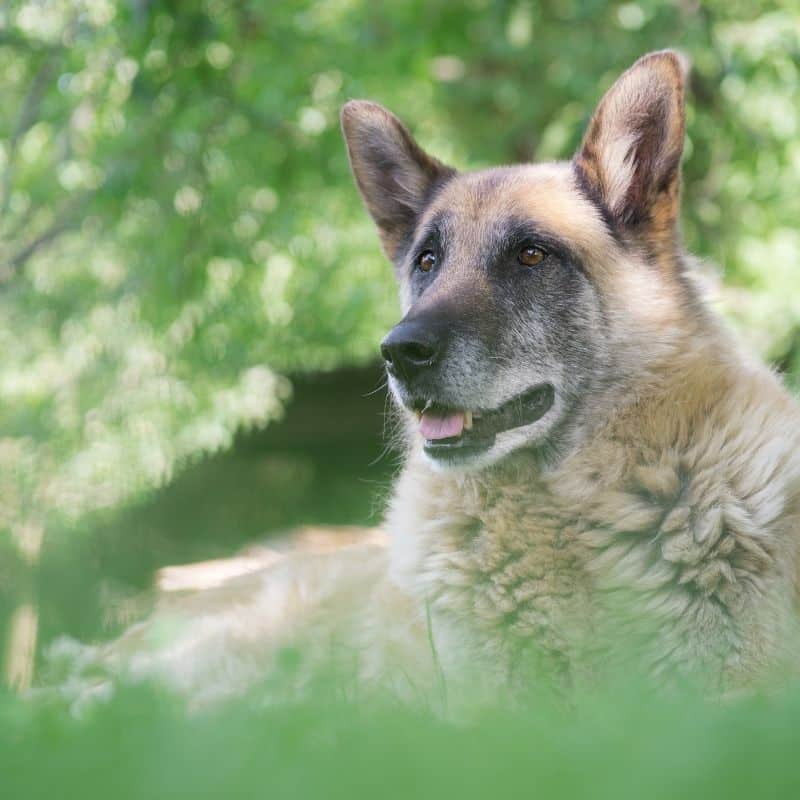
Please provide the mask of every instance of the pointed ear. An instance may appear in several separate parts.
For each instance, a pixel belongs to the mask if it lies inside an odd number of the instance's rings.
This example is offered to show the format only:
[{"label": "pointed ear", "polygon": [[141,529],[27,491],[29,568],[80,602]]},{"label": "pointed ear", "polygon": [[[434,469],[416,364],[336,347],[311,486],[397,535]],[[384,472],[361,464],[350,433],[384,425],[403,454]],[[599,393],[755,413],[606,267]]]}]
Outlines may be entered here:
[{"label": "pointed ear", "polygon": [[398,255],[399,244],[412,232],[417,219],[437,187],[456,172],[424,152],[401,122],[392,114],[378,104],[361,100],[351,100],[344,105],[341,112],[341,123],[348,150],[352,172],[367,208],[378,228],[384,248],[391,260]]},{"label": "pointed ear", "polygon": [[688,61],[677,52],[666,50],[645,55],[621,76],[603,97],[590,122],[582,144],[573,161],[582,184],[607,212],[615,226],[624,232],[644,234],[657,240],[674,238],[679,210],[680,162],[683,149],[685,121],[684,98]]}]

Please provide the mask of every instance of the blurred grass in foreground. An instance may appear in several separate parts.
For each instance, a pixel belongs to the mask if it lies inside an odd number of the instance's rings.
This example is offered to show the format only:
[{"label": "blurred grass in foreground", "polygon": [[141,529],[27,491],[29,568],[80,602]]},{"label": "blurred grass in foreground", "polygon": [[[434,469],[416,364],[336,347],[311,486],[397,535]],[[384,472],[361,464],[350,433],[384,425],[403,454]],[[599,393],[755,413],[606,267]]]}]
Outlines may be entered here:
[{"label": "blurred grass in foreground", "polygon": [[663,697],[622,678],[616,687],[579,696],[572,711],[545,696],[527,709],[490,711],[467,724],[449,724],[424,711],[413,711],[379,698],[345,698],[340,686],[322,686],[300,703],[258,709],[248,699],[189,716],[175,699],[149,687],[122,691],[111,704],[95,706],[82,720],[74,719],[59,705],[22,702],[10,696],[0,696],[0,789],[6,798],[63,797],[107,798],[206,797],[394,797],[479,798],[521,796],[549,798],[790,798],[800,796],[799,730],[800,685],[778,693],[715,704],[692,692]]}]

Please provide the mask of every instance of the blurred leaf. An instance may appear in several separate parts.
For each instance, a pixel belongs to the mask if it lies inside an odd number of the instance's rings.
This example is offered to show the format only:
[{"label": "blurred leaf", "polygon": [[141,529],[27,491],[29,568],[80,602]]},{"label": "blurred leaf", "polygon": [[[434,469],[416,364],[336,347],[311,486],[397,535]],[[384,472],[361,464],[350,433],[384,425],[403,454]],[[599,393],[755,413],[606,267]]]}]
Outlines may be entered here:
[{"label": "blurred leaf", "polygon": [[124,504],[204,453],[227,448],[239,427],[264,425],[279,416],[289,390],[282,375],[366,361],[397,312],[391,275],[352,185],[338,129],[338,106],[349,96],[371,96],[404,116],[426,146],[463,168],[523,159],[569,157],[602,90],[643,51],[678,44],[694,59],[686,172],[684,230],[690,246],[720,269],[724,278],[723,303],[764,354],[788,368],[800,365],[797,221],[800,217],[800,9],[796,3],[713,2],[513,2],[414,0],[379,7],[360,0],[308,0],[287,3],[76,0],[12,0],[0,10],[0,78],[6,110],[0,126],[0,527],[18,537],[32,525],[52,530],[93,510]]}]

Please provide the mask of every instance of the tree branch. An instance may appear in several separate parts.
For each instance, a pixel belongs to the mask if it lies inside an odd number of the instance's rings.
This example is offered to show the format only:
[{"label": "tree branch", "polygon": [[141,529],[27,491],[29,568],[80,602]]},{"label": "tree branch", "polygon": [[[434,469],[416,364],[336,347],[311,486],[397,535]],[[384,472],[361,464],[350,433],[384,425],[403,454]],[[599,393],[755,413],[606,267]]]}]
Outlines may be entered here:
[{"label": "tree branch", "polygon": [[45,56],[34,77],[24,99],[18,115],[16,124],[9,140],[7,165],[0,184],[0,217],[5,217],[9,205],[11,193],[11,184],[13,177],[18,146],[20,140],[36,121],[43,96],[54,72],[54,61],[51,56]]},{"label": "tree branch", "polygon": [[6,46],[29,51],[31,52],[54,51],[64,50],[64,46],[60,43],[56,42],[51,43],[38,40],[32,40],[24,36],[6,30],[0,32],[0,47]]},{"label": "tree branch", "polygon": [[88,202],[97,190],[86,193],[74,200],[65,207],[49,227],[0,265],[0,284],[6,283],[13,277],[21,272],[25,264],[36,252],[50,244],[64,233],[76,227],[80,217],[79,212]]}]

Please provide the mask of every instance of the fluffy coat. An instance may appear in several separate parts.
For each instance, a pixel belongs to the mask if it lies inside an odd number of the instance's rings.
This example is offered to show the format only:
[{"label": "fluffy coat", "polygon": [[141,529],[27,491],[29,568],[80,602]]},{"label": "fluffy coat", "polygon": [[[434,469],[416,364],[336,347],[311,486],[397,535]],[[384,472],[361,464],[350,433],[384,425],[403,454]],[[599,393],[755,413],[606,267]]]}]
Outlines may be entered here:
[{"label": "fluffy coat", "polygon": [[[680,155],[683,147],[685,62],[672,51],[646,55],[621,77],[603,99],[572,162],[503,168],[461,175],[425,153],[393,114],[372,103],[351,100],[342,111],[343,126],[356,181],[397,272],[405,320],[438,324],[447,313],[448,356],[424,386],[457,408],[493,408],[524,388],[545,381],[554,387],[556,402],[544,418],[499,434],[489,450],[464,467],[444,469],[432,459],[416,429],[414,386],[395,375],[391,382],[405,431],[406,460],[389,505],[385,527],[389,538],[325,553],[298,553],[194,596],[164,600],[155,616],[110,646],[80,651],[79,665],[101,662],[118,675],[157,676],[203,700],[240,690],[264,674],[282,645],[302,640],[328,652],[333,642],[347,645],[364,680],[388,683],[404,693],[436,693],[444,682],[526,692],[544,675],[571,683],[610,663],[621,648],[633,651],[652,675],[701,673],[722,690],[747,685],[795,656],[800,518],[800,410],[777,376],[744,349],[701,299],[678,236]],[[503,250],[508,220],[527,221],[566,248],[535,272],[526,272]],[[435,246],[442,267],[432,276],[415,270],[422,235],[429,260]],[[153,634],[175,618],[182,623],[166,637]]]}]

